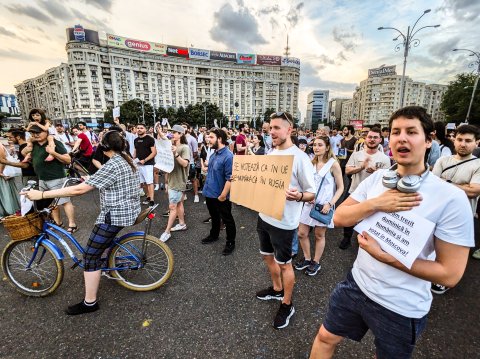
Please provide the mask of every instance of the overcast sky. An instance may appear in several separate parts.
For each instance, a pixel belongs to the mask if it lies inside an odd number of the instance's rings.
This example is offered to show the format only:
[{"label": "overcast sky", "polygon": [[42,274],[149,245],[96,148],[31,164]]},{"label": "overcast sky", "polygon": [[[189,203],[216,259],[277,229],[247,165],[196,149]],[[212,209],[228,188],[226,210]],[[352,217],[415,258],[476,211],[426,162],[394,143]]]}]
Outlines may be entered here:
[{"label": "overcast sky", "polygon": [[124,0],[4,0],[0,18],[0,60],[2,71],[0,78],[0,93],[14,93],[14,84],[39,75],[48,69],[66,61],[65,42],[65,28],[80,24],[89,29],[100,30],[133,38],[183,46],[193,46],[207,49],[275,55],[283,54],[288,32],[291,55],[302,60],[299,104],[302,116],[306,114],[306,95],[314,89],[330,90],[330,97],[351,97],[355,86],[367,76],[367,70],[382,65],[397,65],[397,73],[401,74],[403,56],[401,51],[395,53],[394,30],[377,31],[380,26],[395,27],[404,32],[427,9],[433,10],[421,19],[417,27],[440,24],[441,28],[427,28],[417,34],[420,45],[412,49],[408,61],[406,74],[415,80],[446,84],[459,72],[472,71],[468,66],[472,59],[467,53],[452,52],[452,48],[467,48],[480,52],[480,0],[371,1],[323,0],[302,1],[298,0],[239,0],[235,1],[215,0],[163,0],[156,2],[145,0],[128,1]]}]

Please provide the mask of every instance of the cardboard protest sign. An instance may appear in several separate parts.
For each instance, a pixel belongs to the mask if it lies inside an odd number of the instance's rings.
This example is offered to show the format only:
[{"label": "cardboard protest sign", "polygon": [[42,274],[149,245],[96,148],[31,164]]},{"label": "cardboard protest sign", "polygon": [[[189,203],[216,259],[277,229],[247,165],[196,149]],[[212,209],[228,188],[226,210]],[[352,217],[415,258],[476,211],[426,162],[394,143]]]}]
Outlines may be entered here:
[{"label": "cardboard protest sign", "polygon": [[155,157],[155,167],[164,172],[169,173],[173,171],[174,165],[174,159],[173,154],[171,149],[172,145],[171,141],[167,139],[164,140],[160,139],[156,139],[155,141],[157,153]]},{"label": "cardboard protest sign", "polygon": [[230,200],[233,202],[280,220],[282,219],[286,199],[285,190],[289,187],[293,163],[293,156],[257,156],[252,155],[248,156],[234,156],[232,175],[233,179],[230,194]]},{"label": "cardboard protest sign", "polygon": [[378,212],[360,222],[354,229],[360,233],[364,231],[374,238],[380,245],[383,250],[391,255],[408,268],[410,269],[415,260],[421,252],[433,232],[435,227],[434,223],[410,211],[404,211],[390,213]]}]

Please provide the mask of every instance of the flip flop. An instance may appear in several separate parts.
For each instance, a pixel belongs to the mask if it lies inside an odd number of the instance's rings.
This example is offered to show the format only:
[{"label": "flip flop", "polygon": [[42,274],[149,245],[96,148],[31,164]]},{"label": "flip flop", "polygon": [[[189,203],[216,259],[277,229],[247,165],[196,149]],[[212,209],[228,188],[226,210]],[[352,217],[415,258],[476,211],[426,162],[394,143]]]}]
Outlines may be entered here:
[{"label": "flip flop", "polygon": [[67,232],[71,233],[71,234],[75,233],[78,229],[78,226],[69,226],[67,230]]}]

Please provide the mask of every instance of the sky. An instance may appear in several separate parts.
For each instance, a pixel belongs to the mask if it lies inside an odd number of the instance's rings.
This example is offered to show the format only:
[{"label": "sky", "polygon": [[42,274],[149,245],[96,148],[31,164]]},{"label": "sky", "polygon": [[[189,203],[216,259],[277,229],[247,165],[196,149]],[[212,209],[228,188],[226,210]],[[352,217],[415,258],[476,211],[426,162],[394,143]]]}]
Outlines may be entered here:
[{"label": "sky", "polygon": [[395,52],[395,45],[401,41],[391,41],[399,34],[392,30],[376,30],[380,26],[396,28],[405,33],[428,8],[432,11],[423,16],[416,28],[440,24],[440,28],[425,28],[414,37],[421,41],[417,47],[412,47],[408,58],[406,75],[418,81],[446,84],[458,73],[473,71],[468,66],[472,61],[467,52],[451,52],[455,48],[465,48],[480,52],[480,1],[470,0],[379,1],[365,0],[235,0],[163,0],[156,2],[144,0],[25,0],[2,0],[3,9],[0,13],[0,61],[2,72],[0,79],[0,93],[15,93],[14,85],[26,79],[37,76],[67,60],[65,48],[66,38],[65,29],[79,23],[86,28],[139,39],[174,45],[237,52],[253,52],[258,54],[283,55],[288,33],[291,56],[301,58],[301,72],[299,106],[303,118],[306,113],[307,94],[316,89],[330,91],[330,98],[351,98],[355,87],[366,78],[368,69],[386,65],[397,65],[397,75],[402,72],[403,50]]}]

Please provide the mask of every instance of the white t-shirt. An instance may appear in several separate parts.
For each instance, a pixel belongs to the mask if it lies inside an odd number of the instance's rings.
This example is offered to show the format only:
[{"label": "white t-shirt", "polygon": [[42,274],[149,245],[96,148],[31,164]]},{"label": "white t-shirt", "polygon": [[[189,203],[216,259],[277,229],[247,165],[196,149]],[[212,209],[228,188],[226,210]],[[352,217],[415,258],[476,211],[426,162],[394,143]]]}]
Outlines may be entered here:
[{"label": "white t-shirt", "polygon": [[[410,318],[421,318],[429,312],[432,300],[432,295],[430,291],[431,283],[401,271],[391,266],[376,260],[364,250],[360,248],[352,270],[353,277],[364,294],[377,303],[394,312]],[[435,223],[434,233],[428,240],[418,258],[433,260],[435,257],[434,240],[433,236],[446,242],[461,246],[469,247],[474,246],[474,238],[473,219],[467,197],[464,192],[433,175],[429,174],[422,183],[419,191],[423,199],[418,207],[414,207],[411,212],[421,216]],[[382,175],[387,170],[379,170],[362,182],[351,196],[354,200],[361,202],[378,196],[387,190],[382,184]]]},{"label": "white t-shirt", "polygon": [[[285,150],[281,150],[275,149],[267,155],[293,155],[294,157],[292,172],[289,188],[296,188],[300,192],[305,192],[316,193],[313,171],[313,166],[308,156],[296,146],[294,145]],[[259,215],[262,220],[278,228],[288,230],[296,229],[298,227],[302,208],[304,202],[290,201],[287,200],[285,206],[281,221],[261,213]]]},{"label": "white t-shirt", "polygon": [[74,142],[73,136],[65,134],[67,133],[65,132],[64,132],[60,134],[57,132],[55,136],[55,138],[63,144],[67,151],[67,152],[71,152],[72,148],[68,143],[73,142]]},{"label": "white t-shirt", "polygon": [[204,141],[204,134],[200,132],[199,133],[197,138],[197,142],[199,143],[203,143]]},{"label": "white t-shirt", "polygon": [[194,162],[194,154],[195,152],[198,153],[198,143],[196,139],[192,135],[188,134],[186,134],[186,138],[190,149],[190,164],[193,164]]},{"label": "white t-shirt", "polygon": [[[370,158],[369,167],[376,168],[382,168],[382,169],[390,167],[390,161],[389,157],[384,154],[383,151],[378,151],[372,155],[367,154],[364,149],[360,151],[354,152],[350,157],[345,167],[358,167],[362,166],[368,156]],[[348,193],[353,193],[359,184],[364,180],[372,174],[364,169],[359,172],[352,175],[352,180],[350,188]]]},{"label": "white t-shirt", "polygon": [[[480,184],[480,160],[476,159],[460,165],[459,166],[454,166],[458,164],[471,158],[476,158],[472,156],[467,159],[459,160],[454,156],[448,156],[446,157],[440,157],[435,164],[432,173],[445,180],[449,180],[453,183],[460,185],[469,184]],[[478,197],[473,198],[469,198],[473,214],[477,213],[476,212]],[[453,167],[447,170],[442,173],[442,171],[451,166]]]},{"label": "white t-shirt", "polygon": [[125,133],[125,137],[129,145],[129,151],[132,157],[133,157],[134,152],[135,148],[134,145],[134,141],[137,137],[137,135],[127,131],[123,133]]},{"label": "white t-shirt", "polygon": [[333,152],[336,156],[338,155],[338,151],[341,146],[341,142],[343,138],[340,134],[336,134],[338,135],[332,136],[330,138],[330,142]]}]

